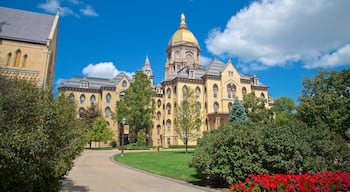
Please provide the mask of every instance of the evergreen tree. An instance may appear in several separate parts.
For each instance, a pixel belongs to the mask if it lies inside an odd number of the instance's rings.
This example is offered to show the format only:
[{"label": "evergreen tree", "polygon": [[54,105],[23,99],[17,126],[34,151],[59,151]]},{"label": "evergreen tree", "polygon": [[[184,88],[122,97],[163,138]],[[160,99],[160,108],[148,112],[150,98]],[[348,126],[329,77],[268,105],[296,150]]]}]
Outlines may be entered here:
[{"label": "evergreen tree", "polygon": [[[125,91],[125,95],[121,101],[117,101],[116,106],[116,115],[112,115],[114,119],[120,122],[124,117],[126,121],[130,128],[130,137],[133,142],[137,139],[137,134],[140,130],[144,129],[147,135],[151,136],[151,128],[153,127],[152,123],[153,115],[155,109],[153,105],[153,97],[155,93],[152,88],[151,83],[146,74],[139,70],[134,77],[134,81],[131,83],[129,88]],[[147,137],[148,142],[152,142],[148,139]]]},{"label": "evergreen tree", "polygon": [[231,124],[235,124],[237,123],[241,124],[247,121],[247,114],[246,114],[244,106],[240,103],[240,101],[236,98],[233,105],[230,110],[230,118],[229,120]]}]

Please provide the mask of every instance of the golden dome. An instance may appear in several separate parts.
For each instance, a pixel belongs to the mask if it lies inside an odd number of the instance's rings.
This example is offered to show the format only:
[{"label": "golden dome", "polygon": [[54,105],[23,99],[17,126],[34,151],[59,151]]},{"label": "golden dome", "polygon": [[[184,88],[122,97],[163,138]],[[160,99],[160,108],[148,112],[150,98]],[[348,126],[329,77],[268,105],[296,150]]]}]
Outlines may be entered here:
[{"label": "golden dome", "polygon": [[168,44],[169,45],[170,45],[177,42],[183,42],[181,41],[193,43],[198,46],[198,42],[197,40],[191,31],[189,30],[188,29],[185,22],[185,18],[184,14],[181,14],[181,20],[179,28],[173,35],[170,40]]}]

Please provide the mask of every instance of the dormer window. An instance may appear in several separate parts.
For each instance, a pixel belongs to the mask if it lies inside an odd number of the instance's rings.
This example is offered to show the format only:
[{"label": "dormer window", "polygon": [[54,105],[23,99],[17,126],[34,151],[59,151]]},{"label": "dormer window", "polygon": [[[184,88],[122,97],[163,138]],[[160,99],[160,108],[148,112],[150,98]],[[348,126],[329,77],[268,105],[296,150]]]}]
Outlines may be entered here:
[{"label": "dormer window", "polygon": [[258,85],[258,78],[255,77],[253,80],[253,84],[256,85]]},{"label": "dormer window", "polygon": [[189,78],[195,78],[195,71],[194,70],[190,70],[189,73]]},{"label": "dormer window", "polygon": [[80,88],[88,88],[89,86],[89,82],[87,81],[81,81],[80,84]]},{"label": "dormer window", "polygon": [[127,87],[127,82],[124,80],[122,83],[122,87],[124,88]]}]

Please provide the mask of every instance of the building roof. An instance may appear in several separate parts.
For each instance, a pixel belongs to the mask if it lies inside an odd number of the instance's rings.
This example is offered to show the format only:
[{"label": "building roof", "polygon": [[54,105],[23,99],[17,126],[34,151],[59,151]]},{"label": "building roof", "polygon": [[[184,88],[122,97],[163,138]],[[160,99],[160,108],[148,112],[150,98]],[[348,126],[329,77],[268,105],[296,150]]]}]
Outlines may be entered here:
[{"label": "building roof", "polygon": [[55,16],[50,15],[31,12],[20,10],[2,7],[0,7],[0,38],[4,39],[8,39],[12,40],[29,42],[42,44],[46,44],[48,39],[50,38],[50,33],[55,20]]},{"label": "building roof", "polygon": [[198,41],[197,40],[191,31],[189,30],[188,29],[185,22],[185,18],[184,14],[181,14],[181,20],[180,25],[178,29],[173,35],[169,41],[168,45],[170,45],[179,42],[189,42],[194,44],[199,47]]},{"label": "building roof", "polygon": [[221,76],[220,75],[220,74],[224,68],[225,66],[225,64],[219,60],[215,58],[216,59],[214,59],[210,62],[206,68],[206,74],[211,75]]}]

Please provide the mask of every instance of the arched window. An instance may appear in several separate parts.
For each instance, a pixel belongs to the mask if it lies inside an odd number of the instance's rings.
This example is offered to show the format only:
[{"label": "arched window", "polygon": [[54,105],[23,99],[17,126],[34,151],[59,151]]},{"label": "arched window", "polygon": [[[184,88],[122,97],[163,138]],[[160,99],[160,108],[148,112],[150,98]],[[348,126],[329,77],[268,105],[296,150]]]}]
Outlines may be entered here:
[{"label": "arched window", "polygon": [[8,53],[6,59],[6,65],[7,67],[11,67],[12,65],[12,53]]},{"label": "arched window", "polygon": [[27,54],[25,54],[22,59],[21,66],[21,68],[25,68],[27,64],[27,58],[28,58]]},{"label": "arched window", "polygon": [[167,113],[169,116],[171,113],[171,104],[169,102],[166,107]]},{"label": "arched window", "polygon": [[157,120],[160,120],[161,116],[161,112],[159,110],[157,113]]},{"label": "arched window", "polygon": [[159,98],[157,102],[157,107],[159,108],[161,105],[161,100]]},{"label": "arched window", "polygon": [[159,135],[160,134],[161,126],[159,125],[157,125],[157,134]]},{"label": "arched window", "polygon": [[122,87],[124,88],[127,87],[127,83],[125,79],[122,83]]},{"label": "arched window", "polygon": [[217,113],[219,108],[219,105],[216,101],[213,106],[214,108],[214,112]]},{"label": "arched window", "polygon": [[109,92],[106,96],[106,103],[110,103],[111,99],[111,94]]},{"label": "arched window", "polygon": [[110,107],[106,107],[105,110],[105,117],[109,117],[110,115]]},{"label": "arched window", "polygon": [[19,48],[15,53],[15,58],[14,67],[19,67],[20,65],[21,55],[21,51]]},{"label": "arched window", "polygon": [[80,104],[84,104],[85,100],[85,95],[83,93],[80,97]]},{"label": "arched window", "polygon": [[245,96],[247,93],[247,91],[245,87],[244,88],[243,86],[242,91],[243,96]]},{"label": "arched window", "polygon": [[261,93],[260,97],[261,99],[265,99],[265,97],[264,93]]},{"label": "arched window", "polygon": [[83,117],[85,109],[82,107],[80,107],[79,110],[79,116],[80,118]]},{"label": "arched window", "polygon": [[228,104],[228,108],[229,114],[231,112],[232,104],[230,101]]},{"label": "arched window", "polygon": [[71,93],[68,98],[70,98],[68,99],[72,102],[74,102],[74,95],[75,94]]},{"label": "arched window", "polygon": [[182,89],[183,95],[184,98],[185,96],[186,98],[187,94],[188,89],[186,85],[184,85]]},{"label": "arched window", "polygon": [[217,98],[218,91],[218,87],[215,83],[213,86],[213,94],[214,98]]},{"label": "arched window", "polygon": [[236,86],[232,83],[231,83],[227,85],[228,98],[234,98],[236,93]]},{"label": "arched window", "polygon": [[171,89],[169,87],[167,90],[167,98],[170,99],[171,97]]},{"label": "arched window", "polygon": [[171,130],[171,120],[168,119],[166,123],[167,129],[169,133]]},{"label": "arched window", "polygon": [[199,99],[201,92],[200,88],[197,86],[195,90],[195,93],[196,99]]},{"label": "arched window", "polygon": [[123,90],[121,93],[120,91],[119,98],[121,100],[122,100],[125,94]]},{"label": "arched window", "polygon": [[96,98],[93,94],[90,98],[90,103],[93,104],[95,103],[96,99]]}]

